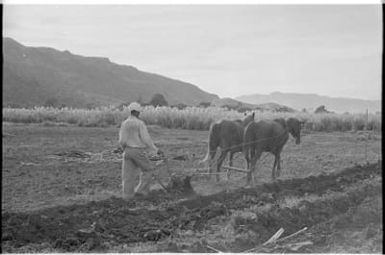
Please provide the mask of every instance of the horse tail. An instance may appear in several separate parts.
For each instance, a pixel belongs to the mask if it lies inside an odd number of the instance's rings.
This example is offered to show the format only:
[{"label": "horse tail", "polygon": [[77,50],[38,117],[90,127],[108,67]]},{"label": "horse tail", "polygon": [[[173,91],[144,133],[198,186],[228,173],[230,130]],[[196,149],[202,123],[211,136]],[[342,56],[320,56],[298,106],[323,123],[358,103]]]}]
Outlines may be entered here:
[{"label": "horse tail", "polygon": [[208,150],[204,159],[201,160],[200,163],[204,163],[208,161],[209,161],[210,157],[211,159],[215,156],[216,150],[219,145],[219,138],[218,140],[220,128],[218,124],[213,124],[210,128],[208,146]]},{"label": "horse tail", "polygon": [[244,156],[249,160],[251,156],[251,152],[255,147],[255,132],[253,132],[253,123],[249,123],[244,130],[243,134],[243,138],[242,149]]}]

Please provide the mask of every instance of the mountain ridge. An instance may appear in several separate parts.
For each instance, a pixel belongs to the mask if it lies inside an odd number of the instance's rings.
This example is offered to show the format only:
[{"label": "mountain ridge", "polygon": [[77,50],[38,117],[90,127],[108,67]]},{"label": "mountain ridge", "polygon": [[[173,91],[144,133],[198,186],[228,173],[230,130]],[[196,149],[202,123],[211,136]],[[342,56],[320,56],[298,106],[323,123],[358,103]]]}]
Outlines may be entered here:
[{"label": "mountain ridge", "polygon": [[270,102],[282,104],[295,109],[300,110],[305,109],[310,112],[314,111],[318,106],[324,105],[327,110],[333,111],[339,113],[349,112],[354,113],[365,112],[367,108],[371,112],[377,112],[381,111],[381,100],[368,100],[355,98],[341,97],[335,97],[319,95],[314,93],[305,93],[307,94],[296,93],[273,92],[269,94],[254,94],[239,96],[234,99],[247,103],[256,104],[261,104]]},{"label": "mountain ridge", "polygon": [[197,85],[166,77],[158,74],[141,71],[135,67],[128,65],[122,65],[111,62],[107,57],[90,57],[73,54],[67,50],[61,51],[47,47],[27,47],[10,38],[4,37],[3,42],[3,69],[5,73],[3,80],[3,104],[16,104],[22,106],[29,106],[38,104],[50,99],[69,106],[83,107],[91,103],[96,105],[117,104],[124,102],[142,100],[148,102],[154,94],[159,93],[163,94],[169,104],[183,103],[189,105],[196,105],[203,101],[210,101],[219,98],[217,95],[203,91]]},{"label": "mountain ridge", "polygon": [[350,98],[325,96],[312,93],[287,93],[275,91],[268,95],[260,94],[245,95],[233,98],[220,98],[214,94],[206,92],[194,84],[154,73],[142,71],[131,65],[122,65],[111,62],[107,57],[83,56],[74,54],[67,50],[60,51],[49,47],[28,47],[9,37],[3,37],[3,106],[15,106],[27,107],[50,104],[57,106],[83,107],[109,105],[119,105],[123,103],[134,101],[149,102],[153,95],[159,93],[163,95],[170,105],[182,104],[189,105],[198,105],[203,102],[209,102],[216,106],[231,105],[241,108],[247,108],[267,110],[300,110],[305,109],[312,112],[321,105],[325,105],[327,110],[339,113],[346,112],[363,112],[367,109],[371,112],[381,111],[381,101]]}]

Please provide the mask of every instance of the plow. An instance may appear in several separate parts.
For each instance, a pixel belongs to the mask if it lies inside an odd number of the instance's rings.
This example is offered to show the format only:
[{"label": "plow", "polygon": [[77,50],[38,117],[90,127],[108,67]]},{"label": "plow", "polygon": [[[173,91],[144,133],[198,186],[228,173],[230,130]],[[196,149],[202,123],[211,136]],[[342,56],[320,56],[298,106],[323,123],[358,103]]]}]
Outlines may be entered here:
[{"label": "plow", "polygon": [[[174,193],[176,192],[187,196],[191,196],[192,194],[196,194],[191,184],[191,180],[196,176],[207,176],[209,179],[211,176],[222,175],[226,175],[228,180],[229,180],[232,171],[247,174],[250,172],[246,169],[243,169],[238,167],[228,166],[220,167],[226,171],[216,173],[208,171],[208,167],[204,168],[201,167],[183,168],[180,174],[172,173],[170,171],[169,161],[173,158],[164,156],[164,154],[160,156],[153,156],[149,158],[149,160],[155,162],[155,166],[160,170],[157,170],[158,173],[153,173],[152,176],[165,192],[170,193]],[[160,173],[164,168],[167,173],[169,180],[167,184],[162,181],[160,177]],[[189,157],[183,157],[183,161],[184,160]],[[186,172],[191,174],[183,174]],[[181,158],[179,156],[175,158]]]}]

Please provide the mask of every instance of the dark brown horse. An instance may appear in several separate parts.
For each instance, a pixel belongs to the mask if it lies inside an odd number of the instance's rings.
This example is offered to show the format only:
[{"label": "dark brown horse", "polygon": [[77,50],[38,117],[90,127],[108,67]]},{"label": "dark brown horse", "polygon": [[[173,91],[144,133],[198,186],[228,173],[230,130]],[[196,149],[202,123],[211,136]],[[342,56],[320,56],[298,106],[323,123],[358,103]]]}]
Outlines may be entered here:
[{"label": "dark brown horse", "polygon": [[262,120],[257,122],[253,122],[247,125],[244,132],[243,141],[243,152],[247,161],[251,163],[248,164],[249,172],[247,182],[250,183],[252,173],[254,173],[257,161],[263,152],[271,152],[275,157],[272,173],[272,179],[275,180],[276,176],[276,168],[278,177],[281,171],[280,158],[280,154],[289,137],[289,132],[296,140],[296,144],[300,144],[300,135],[302,122],[295,118],[290,118],[287,120],[280,118],[281,119],[269,120]]},{"label": "dark brown horse", "polygon": [[[228,152],[230,152],[230,158],[229,165],[232,166],[233,162],[233,155],[237,152],[242,152],[242,145],[244,128],[251,122],[255,121],[254,120],[255,113],[254,113],[242,120],[233,120],[235,121],[224,120],[212,124],[210,128],[208,146],[208,151],[205,158],[200,162],[205,162],[209,161],[209,173],[213,172],[212,171],[212,161],[215,156],[218,147],[222,148],[221,149],[221,153],[217,161],[217,172],[219,173],[222,164],[227,155]],[[216,180],[219,181],[219,176],[217,173]]]}]

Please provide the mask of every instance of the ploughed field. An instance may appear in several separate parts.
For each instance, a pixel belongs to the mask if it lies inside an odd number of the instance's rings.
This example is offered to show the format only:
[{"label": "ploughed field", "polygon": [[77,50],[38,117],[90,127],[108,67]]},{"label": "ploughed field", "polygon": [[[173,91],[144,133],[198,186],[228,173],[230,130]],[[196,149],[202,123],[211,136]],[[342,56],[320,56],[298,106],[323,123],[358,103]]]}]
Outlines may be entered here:
[{"label": "ploughed field", "polygon": [[[172,191],[167,194],[155,180],[150,195],[136,198],[128,202],[120,198],[121,182],[121,154],[116,152],[118,128],[47,127],[36,125],[17,125],[4,123],[3,128],[2,201],[2,252],[216,252],[241,252],[257,247],[253,252],[308,252],[380,253],[382,249],[382,203],[381,134],[357,132],[341,133],[311,133],[304,131],[300,145],[295,145],[293,137],[289,139],[282,152],[282,175],[276,182],[271,182],[271,169],[274,157],[265,153],[257,165],[256,183],[250,187],[245,187],[246,179],[244,173],[232,173],[229,180],[224,173],[219,183],[205,175],[193,175],[190,182],[195,193],[189,192],[186,185],[177,186],[178,180],[197,172],[204,172],[198,161],[203,158],[207,150],[207,131],[174,130],[152,126],[148,129],[155,142],[165,153],[169,160],[159,165],[157,172],[164,183],[169,185]],[[271,237],[280,229],[284,229],[281,239],[305,228],[305,230],[292,237],[262,246]],[[241,153],[236,155],[234,165],[243,169],[244,165]]]}]

